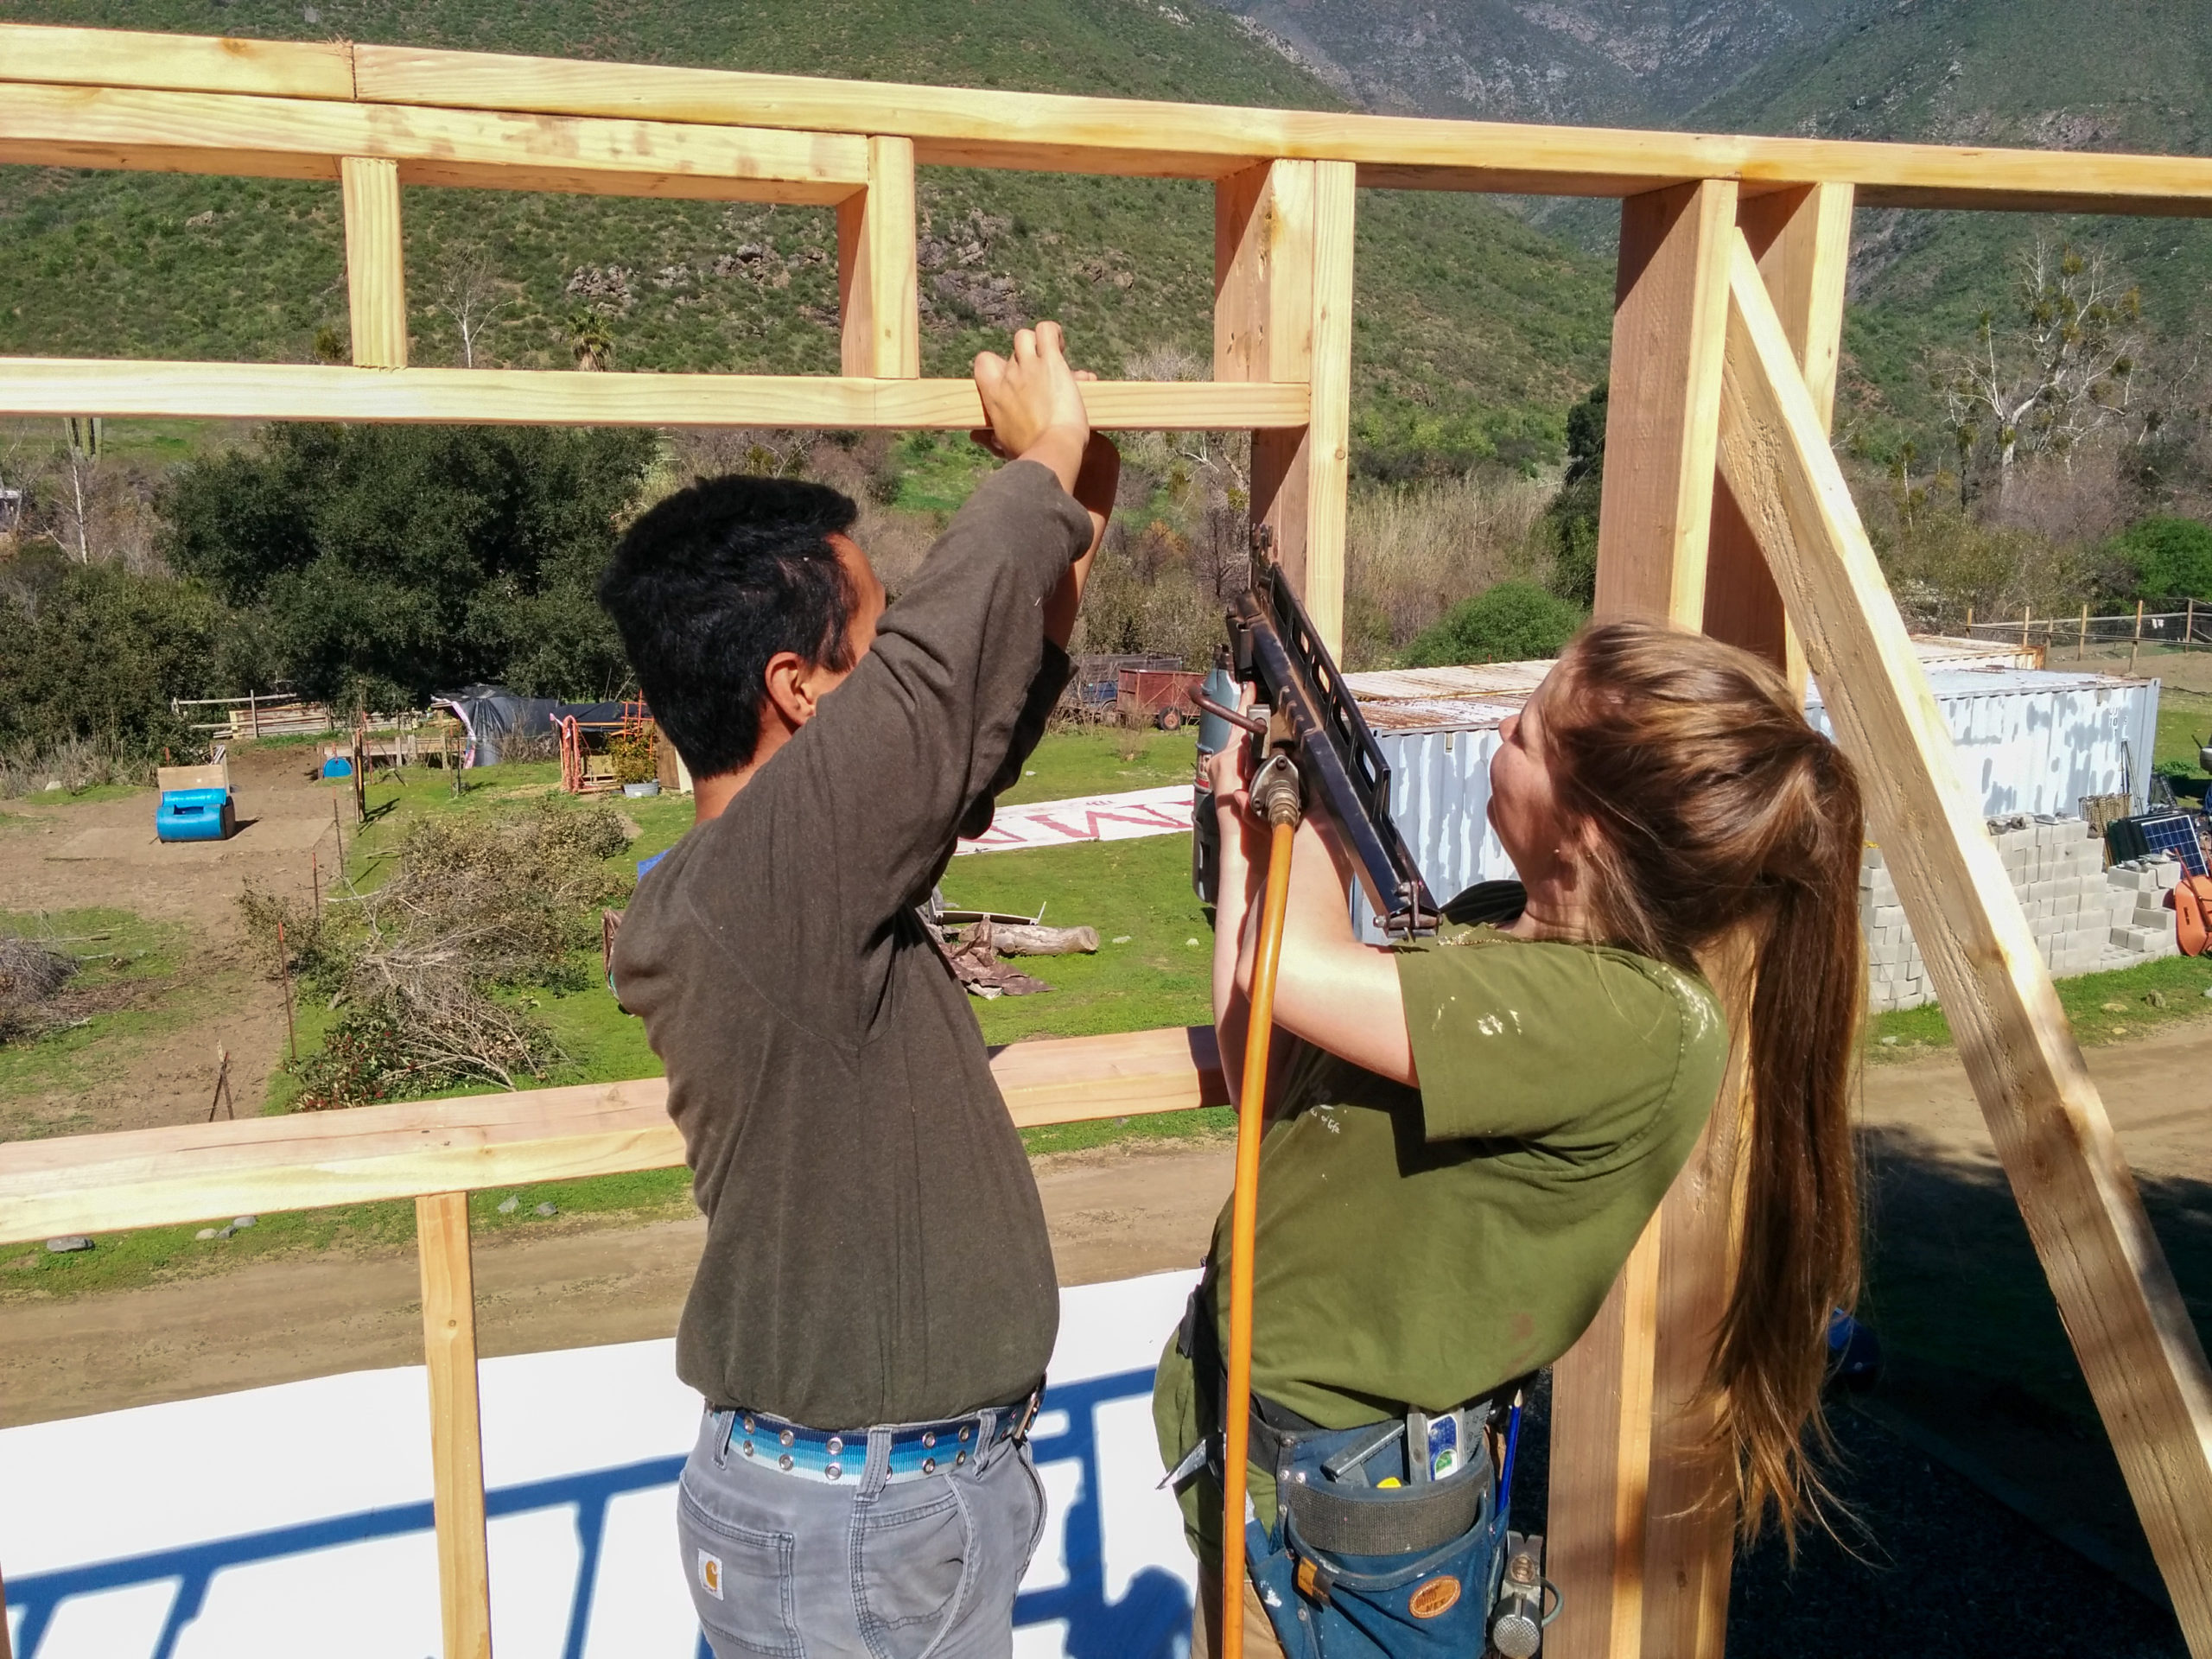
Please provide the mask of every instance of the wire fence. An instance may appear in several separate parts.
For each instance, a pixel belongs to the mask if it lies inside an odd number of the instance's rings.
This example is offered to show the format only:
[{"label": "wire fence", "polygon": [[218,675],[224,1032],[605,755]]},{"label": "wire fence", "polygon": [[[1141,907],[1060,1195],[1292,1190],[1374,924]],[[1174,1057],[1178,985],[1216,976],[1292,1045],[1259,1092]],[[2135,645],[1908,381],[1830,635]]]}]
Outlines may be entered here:
[{"label": "wire fence", "polygon": [[1967,637],[1998,644],[2012,644],[2024,650],[2041,649],[2056,659],[2069,650],[2082,654],[2092,647],[2149,646],[2184,651],[2212,647],[2212,604],[2178,598],[2116,613],[2091,614],[2085,607],[2075,613],[2042,616],[2024,609],[2018,619],[1973,619],[1970,614],[1963,630]]}]

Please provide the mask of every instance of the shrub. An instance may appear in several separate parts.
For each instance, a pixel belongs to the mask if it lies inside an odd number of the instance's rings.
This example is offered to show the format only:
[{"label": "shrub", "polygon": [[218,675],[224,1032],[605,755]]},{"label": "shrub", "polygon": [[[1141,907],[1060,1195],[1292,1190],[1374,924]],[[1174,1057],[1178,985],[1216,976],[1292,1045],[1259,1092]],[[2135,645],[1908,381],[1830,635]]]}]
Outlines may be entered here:
[{"label": "shrub", "polygon": [[2110,550],[2134,576],[2134,596],[2152,600],[2177,596],[2212,601],[2212,526],[2191,518],[2153,518],[2139,521],[2113,539]]},{"label": "shrub", "polygon": [[1344,665],[1363,668],[1389,660],[1440,618],[1455,600],[1506,579],[1527,575],[1539,556],[1531,535],[1545,506],[1546,487],[1534,480],[1476,474],[1448,480],[1357,493],[1348,506]]},{"label": "shrub", "polygon": [[1555,656],[1583,622],[1582,612],[1534,582],[1516,580],[1497,583],[1479,595],[1462,602],[1414,641],[1405,658],[1408,666],[1426,667],[1474,663],[1540,659]]},{"label": "shrub", "polygon": [[527,987],[581,990],[593,980],[578,955],[599,938],[599,906],[626,890],[629,880],[606,862],[626,844],[620,819],[607,806],[574,809],[550,797],[522,818],[490,826],[461,819],[420,819],[409,829],[397,874],[348,906],[352,923],[319,928],[287,903],[248,891],[239,899],[244,918],[273,962],[275,925],[283,919],[294,974],[342,1011],[321,1051],[300,1062],[300,1110],[338,1108],[472,1083],[492,1082],[512,1090],[519,1076],[541,1075],[565,1057],[543,1025],[493,992]]},{"label": "shrub", "polygon": [[37,759],[90,747],[123,766],[196,743],[196,737],[168,706],[171,697],[203,696],[223,619],[221,607],[200,585],[108,564],[78,565],[53,552],[28,553],[0,570],[0,753],[20,757],[35,772]]}]

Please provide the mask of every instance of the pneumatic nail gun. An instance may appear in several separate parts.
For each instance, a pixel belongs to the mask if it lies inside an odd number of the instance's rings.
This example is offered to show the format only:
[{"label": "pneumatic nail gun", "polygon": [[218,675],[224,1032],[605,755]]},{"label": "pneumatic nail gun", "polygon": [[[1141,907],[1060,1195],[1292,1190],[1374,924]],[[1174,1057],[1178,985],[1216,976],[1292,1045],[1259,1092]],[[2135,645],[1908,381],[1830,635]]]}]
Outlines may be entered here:
[{"label": "pneumatic nail gun", "polygon": [[[1203,690],[1192,696],[1200,712],[1200,754],[1219,751],[1243,733],[1262,760],[1271,743],[1290,743],[1309,798],[1325,810],[1354,866],[1361,887],[1387,938],[1431,935],[1439,925],[1439,911],[1390,813],[1390,770],[1354,698],[1279,566],[1262,556],[1270,543],[1264,525],[1255,534],[1254,585],[1236,598],[1227,617],[1228,644]],[[1193,886],[1200,899],[1212,904],[1217,887],[1218,830],[1211,797],[1201,785],[1194,801]],[[1266,716],[1236,710],[1236,683],[1251,685]]]}]

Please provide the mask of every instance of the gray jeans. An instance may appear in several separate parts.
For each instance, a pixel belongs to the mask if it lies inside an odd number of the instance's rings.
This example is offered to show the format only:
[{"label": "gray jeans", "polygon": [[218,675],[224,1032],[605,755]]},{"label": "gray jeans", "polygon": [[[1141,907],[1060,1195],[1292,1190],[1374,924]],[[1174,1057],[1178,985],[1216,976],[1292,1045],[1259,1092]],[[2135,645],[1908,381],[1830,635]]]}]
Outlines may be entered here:
[{"label": "gray jeans", "polygon": [[719,1659],[1005,1659],[1011,1654],[1013,1601],[1045,1526],[1045,1499],[1026,1441],[981,1440],[988,1450],[963,1469],[887,1484],[888,1430],[872,1430],[867,1463],[853,1482],[832,1484],[799,1478],[731,1454],[731,1414],[709,1412],[681,1478],[677,1519],[683,1568],[709,1646]]}]

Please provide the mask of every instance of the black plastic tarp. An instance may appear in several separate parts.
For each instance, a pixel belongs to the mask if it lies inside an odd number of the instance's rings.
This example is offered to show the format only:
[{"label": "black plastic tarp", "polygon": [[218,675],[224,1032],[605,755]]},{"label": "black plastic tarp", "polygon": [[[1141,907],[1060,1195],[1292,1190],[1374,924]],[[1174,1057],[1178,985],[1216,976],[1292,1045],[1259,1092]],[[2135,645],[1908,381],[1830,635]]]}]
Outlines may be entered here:
[{"label": "black plastic tarp", "polygon": [[555,711],[563,707],[556,700],[520,697],[501,686],[480,684],[435,695],[432,703],[450,709],[462,722],[468,739],[464,764],[474,766],[498,764],[503,759],[503,746],[511,736],[537,737],[551,734]]}]

